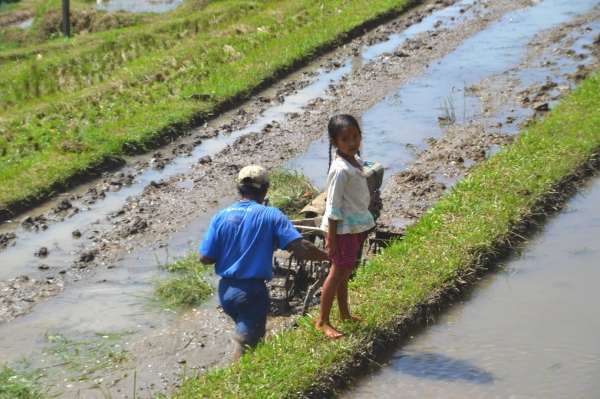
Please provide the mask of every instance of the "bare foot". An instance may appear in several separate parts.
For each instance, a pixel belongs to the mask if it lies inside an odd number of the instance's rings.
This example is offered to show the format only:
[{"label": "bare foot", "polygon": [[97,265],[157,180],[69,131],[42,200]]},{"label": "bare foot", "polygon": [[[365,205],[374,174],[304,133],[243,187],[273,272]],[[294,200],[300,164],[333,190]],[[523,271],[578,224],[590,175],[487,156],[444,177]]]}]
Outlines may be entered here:
[{"label": "bare foot", "polygon": [[319,322],[315,323],[315,329],[324,331],[327,338],[333,339],[337,339],[342,337],[344,334],[338,331],[330,325],[329,324],[325,324],[321,325]]},{"label": "bare foot", "polygon": [[329,325],[325,325],[323,328],[324,331],[327,338],[333,339],[337,339],[342,337],[345,335],[344,334],[338,331],[331,326]]},{"label": "bare foot", "polygon": [[347,317],[340,317],[340,319],[344,322],[354,322],[359,323],[363,321],[362,317],[355,315],[351,315]]}]

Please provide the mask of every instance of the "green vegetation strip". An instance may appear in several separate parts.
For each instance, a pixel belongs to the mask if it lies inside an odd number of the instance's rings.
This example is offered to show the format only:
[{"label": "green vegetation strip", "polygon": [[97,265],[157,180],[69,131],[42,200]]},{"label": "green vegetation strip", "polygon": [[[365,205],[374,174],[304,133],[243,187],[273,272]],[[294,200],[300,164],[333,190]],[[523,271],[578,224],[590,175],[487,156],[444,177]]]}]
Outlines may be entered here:
[{"label": "green vegetation strip", "polygon": [[[340,42],[347,34],[382,16],[401,12],[411,0],[331,0],[327,2],[308,0],[255,1],[224,0],[214,2],[199,10],[188,8],[185,16],[180,12],[151,24],[143,24],[79,37],[67,42],[52,42],[34,47],[39,53],[27,49],[11,50],[10,56],[2,57],[2,66],[7,72],[0,80],[0,184],[0,212],[49,193],[56,187],[65,186],[73,176],[92,171],[169,134],[180,132],[196,120],[209,115],[211,111],[248,95],[251,91],[319,51]],[[43,51],[49,45],[53,51]]]},{"label": "green vegetation strip", "polygon": [[361,325],[342,325],[342,329],[349,334],[341,340],[329,340],[311,327],[311,317],[301,318],[297,329],[272,336],[253,353],[245,355],[239,364],[190,379],[174,396],[180,398],[281,398],[324,393],[333,388],[332,381],[349,373],[353,364],[370,356],[374,343],[400,338],[403,322],[417,322],[418,310],[431,305],[436,306],[439,298],[460,289],[488,260],[492,260],[519,239],[518,231],[545,211],[546,204],[564,201],[564,191],[574,181],[580,179],[585,170],[597,166],[596,160],[600,145],[600,76],[589,78],[543,120],[527,128],[512,145],[504,148],[484,164],[474,170],[445,196],[395,244],[386,249],[384,253],[359,270],[351,285],[351,305],[365,319]]}]

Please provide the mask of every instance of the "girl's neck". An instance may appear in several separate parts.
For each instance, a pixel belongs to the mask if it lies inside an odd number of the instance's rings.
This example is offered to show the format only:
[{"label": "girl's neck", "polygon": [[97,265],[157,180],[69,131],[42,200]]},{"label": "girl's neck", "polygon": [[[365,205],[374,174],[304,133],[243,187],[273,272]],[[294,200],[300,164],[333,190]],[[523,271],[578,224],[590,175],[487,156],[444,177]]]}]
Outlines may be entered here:
[{"label": "girl's neck", "polygon": [[341,152],[338,150],[337,149],[336,154],[344,159],[353,166],[358,168],[360,165],[357,160],[354,156],[350,156]]}]

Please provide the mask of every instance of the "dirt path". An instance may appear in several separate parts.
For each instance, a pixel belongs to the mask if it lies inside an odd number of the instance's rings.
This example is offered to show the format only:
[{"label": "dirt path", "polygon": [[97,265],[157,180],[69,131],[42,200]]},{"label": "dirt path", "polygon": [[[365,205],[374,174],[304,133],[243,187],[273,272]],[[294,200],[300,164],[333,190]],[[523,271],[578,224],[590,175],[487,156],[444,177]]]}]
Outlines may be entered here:
[{"label": "dirt path", "polygon": [[[472,14],[455,29],[444,28],[449,21],[440,20],[436,27],[404,42],[400,48],[343,77],[339,83],[330,85],[327,98],[314,98],[302,113],[289,113],[282,122],[270,124],[261,131],[238,138],[233,144],[211,158],[203,158],[187,173],[149,184],[139,196],[129,197],[121,210],[107,216],[112,225],[94,231],[88,226],[80,226],[85,239],[82,249],[74,255],[72,264],[44,281],[31,280],[24,276],[0,282],[0,324],[27,313],[39,300],[58,294],[74,281],[92,278],[96,268],[114,264],[130,252],[167,243],[174,233],[189,225],[191,221],[210,217],[221,199],[235,196],[234,175],[248,163],[259,163],[268,168],[278,167],[297,156],[313,141],[320,138],[330,116],[341,112],[359,115],[412,79],[423,74],[430,64],[452,51],[466,39],[483,30],[506,13],[530,5],[528,0],[476,2],[464,7],[464,12]],[[596,6],[593,11],[539,35],[530,43],[528,52],[517,66],[480,82],[470,93],[481,100],[481,113],[465,123],[449,125],[440,139],[429,139],[426,148],[416,153],[416,159],[405,171],[390,177],[382,193],[384,207],[379,222],[380,228],[398,231],[419,217],[457,180],[463,177],[471,168],[484,160],[490,149],[512,141],[517,127],[545,113],[549,102],[558,100],[570,91],[569,86],[560,86],[543,76],[525,86],[515,76],[519,70],[527,68],[535,61],[559,53],[580,61],[581,67],[567,78],[575,82],[585,77],[589,71],[597,70],[600,51],[600,34],[590,50],[592,56],[585,57],[569,48],[583,32],[582,26],[600,19],[600,7]],[[153,364],[161,364],[162,370],[137,374],[140,380],[152,381],[152,391],[168,391],[178,384],[172,373],[187,364],[200,370],[226,364],[229,335],[222,330],[227,320],[214,312],[199,311],[184,316],[178,329],[134,344],[131,348],[137,361],[136,369]],[[249,108],[239,110],[228,123],[213,127],[210,123],[194,131],[181,142],[175,155],[184,156],[202,141],[238,130],[255,120],[265,109],[282,101],[305,83],[291,82],[278,88],[277,94],[270,98],[259,97]],[[399,33],[435,10],[447,7],[453,1],[439,1],[404,18],[392,21],[344,45],[343,51],[321,58],[324,68],[338,68],[350,54],[360,52],[363,46],[385,41],[390,34]],[[81,200],[94,201],[131,181],[135,177],[117,173],[106,178],[102,187],[87,191]],[[33,227],[56,222],[73,210],[63,202],[50,214],[32,218],[29,222]],[[173,159],[157,152],[151,160],[137,164],[135,169],[160,168]],[[271,320],[271,327],[276,330],[289,322],[289,317]],[[2,235],[0,245],[18,245],[18,238]],[[115,383],[125,398],[131,382]],[[550,72],[553,64],[538,65]],[[200,356],[191,353],[207,347]],[[189,344],[182,351],[182,342]]]}]

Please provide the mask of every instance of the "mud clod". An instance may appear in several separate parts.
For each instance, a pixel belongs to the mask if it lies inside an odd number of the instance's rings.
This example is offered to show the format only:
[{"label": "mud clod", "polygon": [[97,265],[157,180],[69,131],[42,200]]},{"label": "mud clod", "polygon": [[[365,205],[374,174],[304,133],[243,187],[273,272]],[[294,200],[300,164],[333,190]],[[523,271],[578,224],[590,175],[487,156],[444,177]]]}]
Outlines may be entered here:
[{"label": "mud clod", "polygon": [[31,227],[34,223],[34,221],[32,217],[30,216],[26,216],[26,217],[22,219],[21,224],[24,227]]},{"label": "mud clod", "polygon": [[137,217],[132,220],[122,229],[122,234],[125,235],[133,235],[145,230],[148,226],[148,224],[145,220],[140,217]]},{"label": "mud clod", "polygon": [[91,251],[86,251],[81,253],[76,256],[76,258],[75,262],[78,263],[88,263],[94,260],[96,256],[95,252],[90,250]]},{"label": "mud clod", "polygon": [[66,199],[60,199],[59,201],[58,199],[56,206],[53,208],[54,212],[59,212],[64,211],[68,209],[72,208],[73,204],[72,206],[71,202]]},{"label": "mud clod", "polygon": [[534,102],[531,106],[535,111],[539,111],[544,112],[549,110],[549,104],[546,102]]},{"label": "mud clod", "polygon": [[46,257],[49,253],[48,248],[46,247],[41,247],[34,255],[38,257]]},{"label": "mud clod", "polygon": [[194,149],[194,145],[190,143],[182,143],[178,145],[177,146],[177,147],[173,149],[173,153],[175,156],[184,157],[189,157]]},{"label": "mud clod", "polygon": [[209,155],[201,157],[198,161],[198,165],[199,164],[203,165],[212,163],[212,159]]},{"label": "mud clod", "polygon": [[106,197],[104,190],[99,190],[93,187],[91,187],[86,190],[83,194],[81,200],[82,203],[87,204],[92,204],[99,200],[100,200]]},{"label": "mud clod", "polygon": [[124,172],[117,172],[112,175],[105,174],[103,181],[109,191],[118,191],[121,187],[130,185],[133,183],[134,177],[133,175],[129,174],[126,175]]},{"label": "mud clod", "polygon": [[4,233],[0,234],[0,249],[15,244],[16,234],[12,232],[7,232],[9,233]]}]

